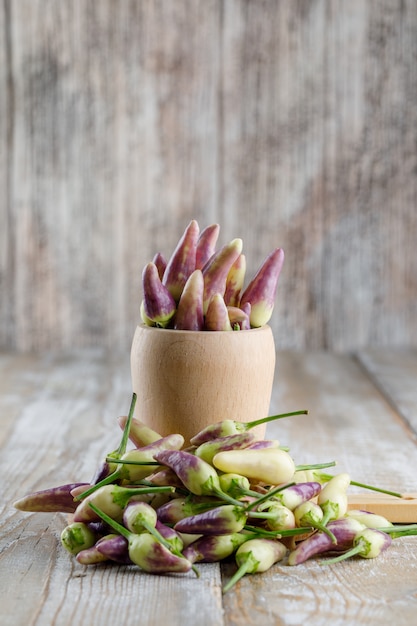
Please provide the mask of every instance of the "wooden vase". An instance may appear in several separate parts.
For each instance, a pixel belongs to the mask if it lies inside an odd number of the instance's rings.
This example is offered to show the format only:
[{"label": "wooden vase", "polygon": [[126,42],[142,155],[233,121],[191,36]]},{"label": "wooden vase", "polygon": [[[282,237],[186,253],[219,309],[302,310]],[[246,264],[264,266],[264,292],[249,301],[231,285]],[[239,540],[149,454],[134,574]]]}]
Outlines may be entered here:
[{"label": "wooden vase", "polygon": [[[187,444],[191,437],[208,425],[226,419],[246,422],[266,417],[269,411],[275,368],[275,346],[272,330],[268,325],[252,330],[215,332],[207,331],[186,331],[163,329],[141,325],[136,328],[131,349],[131,371],[133,392],[137,394],[135,417],[162,435],[181,432]],[[264,437],[265,426],[258,426],[254,431],[259,439]]]}]

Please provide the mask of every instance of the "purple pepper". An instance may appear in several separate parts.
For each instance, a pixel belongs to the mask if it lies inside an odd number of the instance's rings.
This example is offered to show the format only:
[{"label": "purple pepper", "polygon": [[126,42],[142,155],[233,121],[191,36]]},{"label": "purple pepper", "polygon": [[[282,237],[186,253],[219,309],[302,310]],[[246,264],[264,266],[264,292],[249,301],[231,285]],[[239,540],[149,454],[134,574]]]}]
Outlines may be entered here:
[{"label": "purple pepper", "polygon": [[173,525],[183,519],[195,514],[209,510],[219,505],[219,500],[208,500],[195,503],[184,497],[175,498],[157,508],[157,517],[160,522],[166,524]]},{"label": "purple pepper", "polygon": [[156,461],[173,469],[185,487],[192,493],[196,495],[219,495],[221,492],[218,474],[212,466],[193,454],[180,450],[164,450],[154,455]]},{"label": "purple pepper", "polygon": [[197,269],[202,269],[213,255],[215,252],[217,242],[220,230],[220,226],[216,223],[208,226],[202,230],[197,241],[196,252],[196,261],[195,265]]},{"label": "purple pepper", "polygon": [[242,543],[250,539],[252,535],[247,535],[240,533],[233,533],[221,535],[208,535],[200,537],[188,545],[183,552],[184,556],[192,563],[203,562],[216,562],[225,559],[234,553]]},{"label": "purple pepper", "polygon": [[358,533],[353,540],[353,544],[352,548],[341,555],[325,561],[326,566],[327,565],[333,564],[357,555],[368,559],[377,557],[392,544],[392,537],[388,534],[377,529],[367,527]]},{"label": "purple pepper", "polygon": [[179,302],[183,289],[188,278],[196,268],[196,251],[199,234],[199,227],[196,220],[192,220],[188,225],[183,234],[170,258],[167,263],[162,280],[162,285],[167,288],[176,303]]},{"label": "purple pepper", "polygon": [[332,551],[344,551],[352,547],[353,541],[358,532],[364,529],[364,525],[353,519],[345,518],[341,518],[328,523],[327,527],[333,534],[336,538],[337,544],[335,545],[331,537],[322,531],[318,531],[299,543],[295,549],[290,554],[288,560],[288,565],[299,565],[315,555]]},{"label": "purple pepper", "polygon": [[191,438],[190,443],[195,446],[198,446],[207,441],[221,437],[232,435],[245,432],[259,425],[273,421],[293,416],[309,414],[307,410],[298,411],[269,416],[248,422],[240,422],[236,420],[228,419],[212,424],[204,428]]},{"label": "purple pepper", "polygon": [[177,306],[174,325],[174,329],[179,330],[202,331],[204,326],[203,305],[203,300],[204,282],[201,270],[197,269],[189,276],[186,282]]},{"label": "purple pepper", "polygon": [[205,317],[204,330],[209,331],[232,331],[233,329],[229,318],[229,314],[222,295],[220,292],[213,294],[208,303]]},{"label": "purple pepper", "polygon": [[231,267],[241,253],[243,244],[241,239],[236,238],[224,246],[217,252],[213,255],[205,265],[202,270],[204,278],[204,291],[203,306],[204,314],[206,313],[211,299],[214,294],[219,294],[223,297],[225,292],[227,276]]},{"label": "purple pepper", "polygon": [[256,439],[256,435],[251,431],[245,432],[227,436],[205,442],[195,449],[195,455],[204,460],[208,463],[212,464],[213,458],[217,452],[234,449],[243,449],[249,447]]},{"label": "purple pepper", "polygon": [[190,534],[201,534],[220,535],[240,532],[244,528],[247,518],[247,514],[243,508],[235,505],[227,504],[209,510],[183,519],[175,524],[174,529],[179,532]]},{"label": "purple pepper", "polygon": [[319,494],[322,487],[320,482],[306,482],[304,483],[299,483],[290,486],[284,489],[274,496],[277,499],[286,507],[292,511],[297,507],[303,503],[310,500]]},{"label": "purple pepper", "polygon": [[168,326],[176,311],[176,302],[168,289],[160,280],[157,267],[153,262],[149,262],[145,267],[142,273],[143,304],[144,322],[164,328]]},{"label": "purple pepper", "polygon": [[164,256],[161,252],[157,252],[154,256],[152,260],[152,261],[156,266],[158,270],[158,274],[161,280],[161,282],[166,268],[167,262]]},{"label": "purple pepper", "polygon": [[63,485],[31,493],[14,502],[14,507],[19,510],[29,512],[54,512],[73,513],[79,504],[74,501],[74,497],[71,495],[71,491],[79,487],[89,486],[89,483],[69,483]]},{"label": "purple pepper", "polygon": [[229,270],[226,280],[226,285],[224,297],[224,301],[228,307],[239,307],[240,297],[244,282],[246,270],[246,257],[242,252],[237,258]]},{"label": "purple pepper", "polygon": [[127,539],[128,543],[128,553],[131,561],[149,573],[186,572],[191,570],[193,566],[183,555],[171,547],[171,545],[154,529],[154,534],[147,532],[143,532],[139,534],[133,533],[113,519],[93,504],[90,502],[91,510],[117,532]]},{"label": "purple pepper", "polygon": [[131,564],[132,562],[129,556],[128,547],[128,540],[120,534],[113,534],[113,533],[101,538],[96,544],[96,549],[110,560],[122,564]]},{"label": "purple pepper", "polygon": [[261,327],[268,323],[271,317],[274,306],[278,280],[281,272],[284,261],[284,252],[281,248],[277,248],[268,255],[255,275],[246,288],[242,295],[240,303],[241,306],[249,302],[251,305],[250,322],[252,327]]},{"label": "purple pepper", "polygon": [[99,551],[96,544],[92,547],[82,550],[76,554],[75,558],[80,564],[87,565],[92,565],[101,563],[109,560],[107,556]]}]

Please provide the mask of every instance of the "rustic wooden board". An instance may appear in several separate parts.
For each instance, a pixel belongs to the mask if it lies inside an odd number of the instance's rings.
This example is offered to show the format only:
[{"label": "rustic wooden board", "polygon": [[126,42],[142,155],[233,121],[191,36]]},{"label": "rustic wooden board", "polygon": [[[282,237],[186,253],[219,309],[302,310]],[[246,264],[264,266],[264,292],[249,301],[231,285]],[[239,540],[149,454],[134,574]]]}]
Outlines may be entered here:
[{"label": "rustic wooden board", "polygon": [[[404,626],[412,623],[417,609],[417,554],[415,537],[400,539],[380,558],[370,561],[357,559],[325,568],[316,559],[298,567],[288,567],[284,561],[262,575],[247,576],[232,591],[222,597],[221,586],[235,570],[233,563],[200,566],[202,576],[148,576],[135,570],[116,567],[84,568],[67,555],[59,545],[59,535],[67,520],[61,515],[27,514],[14,510],[11,502],[28,491],[72,480],[89,480],[102,456],[119,442],[120,431],[114,420],[128,409],[131,394],[128,358],[124,355],[110,355],[95,349],[67,355],[0,355],[0,473],[0,521],[0,620],[3,626],[85,625],[110,625],[116,620],[130,626],[138,622],[155,626],[168,620],[178,626],[196,619],[203,625],[274,624],[292,625],[308,623],[315,626],[358,624],[370,626],[393,623]],[[416,491],[417,449],[408,429],[403,427],[402,419],[377,386],[356,358],[345,355],[279,352],[272,408],[274,412],[309,408],[310,414],[270,424],[267,434],[289,445],[297,462],[321,462],[338,457],[340,470],[350,472],[353,477],[394,489]],[[383,353],[377,359],[382,368]]]},{"label": "rustic wooden board", "polygon": [[286,258],[272,324],[279,348],[353,350],[368,345],[407,345],[417,337],[415,240],[417,231],[416,190],[417,13],[414,0],[326,1],[164,0],[82,0],[0,0],[0,105],[0,347],[24,351],[100,345],[128,349],[139,314],[141,270],[159,249],[168,256],[191,217],[204,225],[220,222],[222,243],[240,235],[244,242],[249,277],[272,248],[283,246]]}]

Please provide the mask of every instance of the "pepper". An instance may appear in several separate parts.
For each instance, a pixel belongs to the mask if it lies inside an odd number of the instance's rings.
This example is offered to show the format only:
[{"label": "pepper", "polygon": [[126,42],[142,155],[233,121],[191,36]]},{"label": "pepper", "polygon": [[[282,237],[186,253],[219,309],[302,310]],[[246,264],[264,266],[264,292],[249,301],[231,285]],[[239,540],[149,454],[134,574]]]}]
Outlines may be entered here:
[{"label": "pepper", "polygon": [[392,544],[392,539],[390,535],[379,530],[367,527],[356,535],[353,540],[353,545],[351,549],[339,556],[326,560],[323,564],[328,565],[333,564],[352,557],[352,556],[357,555],[367,559],[376,558]]},{"label": "pepper", "polygon": [[253,536],[238,532],[236,533],[217,535],[205,535],[200,537],[188,545],[184,550],[183,554],[191,563],[204,562],[208,563],[220,561],[232,555],[242,543],[249,540]]},{"label": "pepper", "polygon": [[202,331],[204,326],[203,305],[203,298],[204,282],[201,270],[195,269],[186,282],[178,303],[174,324],[174,329],[179,330]]},{"label": "pepper", "polygon": [[216,495],[227,499],[227,495],[222,492],[220,486],[219,477],[216,471],[210,464],[196,456],[188,452],[180,450],[165,450],[155,454],[155,460],[160,463],[169,467],[175,472],[185,487],[192,493],[199,496],[203,495],[216,496]]},{"label": "pepper", "polygon": [[75,557],[78,563],[85,565],[92,565],[97,564],[108,561],[109,559],[107,556],[98,550],[97,545],[93,545],[92,547],[84,549],[77,553]]},{"label": "pepper", "polygon": [[194,454],[208,463],[212,465],[213,458],[218,452],[235,449],[243,449],[247,447],[257,439],[254,433],[250,431],[245,432],[218,438],[204,442],[197,447]]},{"label": "pepper", "polygon": [[279,492],[275,497],[277,499],[285,506],[289,509],[293,510],[304,502],[309,501],[320,493],[322,487],[319,482],[305,482],[295,484],[288,487]]},{"label": "pepper", "polygon": [[[136,448],[144,447],[157,441],[162,438],[162,435],[150,428],[139,420],[133,417],[130,425],[129,438]],[[118,419],[119,426],[123,429],[125,428],[128,418],[127,416],[120,416]]]},{"label": "pepper", "polygon": [[221,293],[215,293],[210,298],[205,315],[204,322],[204,330],[209,331],[232,331],[233,329],[229,317],[228,311]]},{"label": "pepper", "polygon": [[214,294],[219,294],[223,297],[225,292],[227,276],[233,264],[242,252],[243,243],[240,238],[236,238],[223,246],[219,251],[215,252],[202,269],[204,280],[204,286],[203,309],[205,315],[208,309],[209,303]]},{"label": "pepper", "polygon": [[149,262],[144,268],[142,274],[142,279],[143,299],[141,307],[141,311],[142,321],[146,324],[166,328],[170,323],[176,311],[176,303],[174,298],[167,287],[162,283],[156,266],[153,262]]},{"label": "pepper", "polygon": [[128,547],[128,540],[122,535],[114,533],[111,533],[98,540],[95,547],[102,554],[109,560],[122,564],[131,564],[132,562],[129,556]]},{"label": "pepper", "polygon": [[242,422],[230,419],[223,420],[205,427],[190,439],[190,443],[195,446],[198,446],[204,442],[226,436],[245,432],[259,425],[285,418],[298,415],[308,414],[308,410],[301,410],[303,411],[298,411],[280,414],[269,416],[248,422]]},{"label": "pepper", "polygon": [[203,534],[218,535],[229,534],[239,532],[244,528],[247,518],[247,513],[242,507],[226,504],[192,516],[183,519],[177,522],[173,528],[178,532],[182,532],[192,534]]},{"label": "pepper", "polygon": [[348,509],[348,503],[347,490],[350,484],[350,476],[346,473],[341,473],[332,477],[330,481],[324,486],[318,495],[317,501],[324,513],[322,523],[325,527],[329,520],[334,520],[343,517]]},{"label": "pepper", "polygon": [[272,448],[263,450],[232,450],[220,452],[214,456],[213,463],[216,468],[224,472],[234,472],[243,475],[252,480],[256,480],[267,484],[276,485],[288,482],[292,479],[295,471],[295,465],[291,456],[285,451],[279,448]]},{"label": "pepper", "polygon": [[110,460],[120,466],[115,471],[76,497],[77,501],[86,497],[104,485],[122,481],[129,483],[138,482],[150,475],[155,471],[155,466],[160,465],[154,460],[154,455],[159,451],[169,449],[180,449],[184,443],[184,439],[182,435],[178,434],[171,434],[141,448],[130,450],[117,459]]},{"label": "pepper", "polygon": [[246,271],[246,257],[242,252],[233,263],[228,273],[226,280],[226,286],[224,296],[225,304],[229,307],[239,307],[241,293],[244,283]]},{"label": "pepper", "polygon": [[198,238],[196,249],[196,258],[195,267],[198,269],[202,269],[213,255],[215,252],[217,242],[220,230],[220,225],[216,223],[208,226],[201,231]]},{"label": "pepper", "polygon": [[367,511],[350,509],[346,512],[345,517],[353,518],[359,521],[367,527],[376,529],[380,528],[394,526],[391,522],[384,517]]},{"label": "pepper", "polygon": [[27,512],[54,512],[73,513],[77,506],[71,492],[75,489],[88,487],[89,483],[69,483],[63,485],[34,492],[28,494],[14,502],[14,507],[19,510]]},{"label": "pepper", "polygon": [[194,501],[187,497],[180,497],[178,498],[174,498],[156,509],[158,519],[165,524],[173,524],[189,516],[212,509],[223,502],[209,498],[205,501],[194,502]]},{"label": "pepper", "polygon": [[242,294],[240,302],[241,306],[248,302],[251,304],[250,322],[252,327],[261,327],[268,323],[273,311],[278,281],[284,261],[284,252],[281,248],[277,248],[270,253],[263,262],[259,269]]},{"label": "pepper", "polygon": [[288,565],[297,565],[303,563],[313,556],[330,551],[344,551],[352,546],[353,540],[357,533],[364,529],[364,525],[354,519],[341,518],[328,523],[328,528],[336,538],[336,545],[329,535],[321,531],[314,533],[299,543],[295,549],[290,552],[288,559]]},{"label": "pepper", "polygon": [[238,569],[228,582],[223,588],[223,594],[230,590],[244,575],[251,573],[259,573],[267,571],[276,563],[284,558],[287,552],[286,546],[279,541],[265,538],[257,538],[248,540],[237,549],[235,557]]},{"label": "pepper", "polygon": [[61,533],[60,539],[63,546],[71,555],[76,555],[83,550],[90,548],[95,544],[97,538],[94,532],[90,529],[86,523],[78,522],[75,521],[65,527]]},{"label": "pepper", "polygon": [[266,511],[274,515],[272,515],[266,519],[266,525],[268,529],[275,531],[287,530],[295,528],[296,525],[294,513],[289,508],[278,502],[271,501],[263,504],[259,507],[259,510]]},{"label": "pepper", "polygon": [[136,500],[143,498],[147,499],[152,494],[162,492],[160,491],[173,493],[174,489],[170,487],[147,487],[133,488],[118,486],[120,485],[109,484],[101,487],[83,499],[74,512],[74,521],[87,523],[99,519],[90,506],[92,502],[101,509],[105,510],[105,513],[118,520],[122,519],[124,509],[131,498],[136,498]]},{"label": "pepper", "polygon": [[199,226],[196,220],[191,220],[184,232],[167,263],[162,279],[162,283],[168,290],[171,294],[175,302],[178,303],[187,280],[196,267],[196,252],[199,235]]},{"label": "pepper", "polygon": [[311,527],[322,531],[327,534],[335,545],[337,542],[336,537],[327,526],[323,524],[323,518],[324,516],[322,508],[316,503],[311,501],[305,501],[295,508],[294,511],[295,522],[298,527],[312,526]]},{"label": "pepper", "polygon": [[170,544],[161,536],[156,537],[155,535],[148,532],[143,532],[139,534],[133,533],[107,515],[92,503],[89,504],[98,517],[100,517],[117,532],[127,539],[129,557],[133,563],[150,573],[187,572],[194,566],[181,555],[176,553],[170,549]]}]

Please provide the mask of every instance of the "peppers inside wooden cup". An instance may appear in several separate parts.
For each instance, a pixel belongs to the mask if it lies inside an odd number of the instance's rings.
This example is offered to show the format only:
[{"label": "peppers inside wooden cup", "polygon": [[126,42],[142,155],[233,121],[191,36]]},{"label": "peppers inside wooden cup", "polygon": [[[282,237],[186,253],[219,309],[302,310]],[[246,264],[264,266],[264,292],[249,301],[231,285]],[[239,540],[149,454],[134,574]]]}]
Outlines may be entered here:
[{"label": "peppers inside wooden cup", "polygon": [[[208,425],[226,419],[246,422],[266,417],[269,412],[275,368],[275,345],[272,330],[268,325],[248,330],[229,332],[216,331],[212,332],[187,331],[164,329],[142,325],[137,325],[131,348],[131,371],[133,392],[137,394],[135,417],[163,435],[179,432],[184,436],[186,443],[194,435]],[[256,427],[256,435],[263,439],[265,432],[265,425]]]}]

